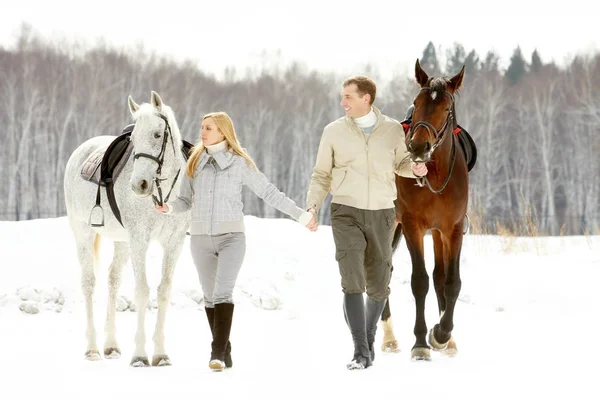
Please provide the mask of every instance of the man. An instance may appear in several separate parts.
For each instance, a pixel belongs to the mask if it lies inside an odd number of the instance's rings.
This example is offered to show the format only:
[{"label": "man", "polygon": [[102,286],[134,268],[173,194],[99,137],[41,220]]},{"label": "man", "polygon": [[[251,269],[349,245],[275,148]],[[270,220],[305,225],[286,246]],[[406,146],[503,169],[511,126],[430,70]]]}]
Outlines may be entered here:
[{"label": "man", "polygon": [[[395,215],[394,202],[396,198],[395,173],[408,178],[425,175],[427,171],[424,164],[411,164],[406,150],[402,125],[397,121],[382,114],[373,104],[376,94],[376,85],[370,78],[363,76],[352,76],[342,83],[341,104],[345,112],[345,116],[327,125],[322,135],[307,197],[307,209],[315,215],[308,226],[312,231],[317,228],[316,216],[328,192],[332,192],[331,220],[344,297],[343,301],[345,317],[353,338],[354,352],[352,361],[347,365],[347,369],[363,369],[371,366],[374,356],[374,342],[377,325],[389,293],[389,284],[391,277],[392,240]],[[363,295],[366,287],[366,305]]]}]

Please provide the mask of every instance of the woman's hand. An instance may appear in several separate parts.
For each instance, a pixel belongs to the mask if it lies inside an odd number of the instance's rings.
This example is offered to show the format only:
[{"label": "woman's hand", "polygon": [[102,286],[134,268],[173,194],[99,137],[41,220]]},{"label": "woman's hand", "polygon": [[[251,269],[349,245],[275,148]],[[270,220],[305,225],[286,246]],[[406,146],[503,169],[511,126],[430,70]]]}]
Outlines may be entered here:
[{"label": "woman's hand", "polygon": [[309,230],[313,232],[317,231],[318,227],[318,224],[316,216],[316,212],[315,210],[311,208],[308,212],[310,213],[312,217],[306,225],[306,226]]}]

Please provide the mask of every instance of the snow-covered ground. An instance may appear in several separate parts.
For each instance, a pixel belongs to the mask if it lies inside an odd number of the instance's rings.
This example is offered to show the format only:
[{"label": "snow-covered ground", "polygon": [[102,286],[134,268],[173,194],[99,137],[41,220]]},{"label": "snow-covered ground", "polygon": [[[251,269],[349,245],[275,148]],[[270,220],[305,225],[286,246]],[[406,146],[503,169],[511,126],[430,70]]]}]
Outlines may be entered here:
[{"label": "snow-covered ground", "polygon": [[[342,314],[340,281],[330,226],[322,226],[313,234],[292,220],[272,220],[247,217],[247,254],[234,295],[236,305],[232,334],[234,368],[221,373],[209,372],[210,335],[202,304],[202,296],[187,241],[175,273],[172,305],[167,314],[166,345],[173,367],[130,368],[136,314],[129,308],[133,290],[132,268],[125,268],[117,317],[117,335],[123,355],[119,360],[84,361],[85,317],[74,244],[66,218],[0,223],[0,399],[56,399],[317,399],[380,398],[391,395],[398,399],[424,398],[469,399],[559,398],[598,399],[597,381],[600,352],[596,335],[599,331],[600,237],[509,238],[494,236],[466,236],[461,261],[462,290],[456,312],[454,336],[460,353],[452,359],[433,352],[431,362],[410,361],[410,350],[413,344],[414,303],[410,287],[411,266],[404,242],[395,256],[390,298],[395,332],[402,352],[394,354],[377,353],[374,366],[364,371],[347,371],[345,365],[352,355],[351,339]],[[100,347],[103,342],[107,272],[112,250],[110,241],[103,242],[96,294],[96,325]],[[160,247],[152,246],[148,256],[150,295],[154,298],[160,275]],[[428,328],[437,323],[437,305],[431,284],[426,311]],[[147,352],[152,356],[152,336],[156,313],[154,307],[147,315]],[[427,263],[430,276],[433,266],[430,236],[426,238]],[[377,345],[381,345],[382,331],[378,330]]]}]

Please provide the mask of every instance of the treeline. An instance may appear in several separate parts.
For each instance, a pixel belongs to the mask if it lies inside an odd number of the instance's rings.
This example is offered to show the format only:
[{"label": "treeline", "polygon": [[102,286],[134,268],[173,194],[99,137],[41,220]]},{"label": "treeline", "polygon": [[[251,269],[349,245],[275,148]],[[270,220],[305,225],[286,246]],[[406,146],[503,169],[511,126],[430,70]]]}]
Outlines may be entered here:
[{"label": "treeline", "polygon": [[[242,143],[268,178],[302,207],[322,130],[326,124],[342,115],[339,105],[340,84],[344,76],[307,69],[298,64],[286,68],[253,70],[238,78],[232,71],[222,80],[202,72],[202,66],[189,62],[178,62],[143,51],[125,52],[101,46],[85,50],[46,43],[24,31],[13,47],[0,49],[0,119],[1,125],[0,172],[5,179],[0,191],[4,204],[0,219],[17,220],[65,216],[62,182],[65,164],[72,151],[83,141],[93,136],[118,134],[130,120],[126,99],[130,93],[137,102],[149,102],[151,89],[157,91],[173,109],[185,140],[197,141],[201,115],[211,111],[224,110],[232,116]],[[457,98],[458,122],[471,133],[479,149],[478,163],[471,173],[470,213],[478,232],[495,233],[501,228],[520,234],[577,234],[599,232],[600,218],[600,54],[575,57],[570,64],[562,68],[544,63],[537,51],[527,58],[516,48],[507,70],[499,69],[500,59],[493,51],[481,56],[457,44],[442,57],[431,42],[418,57],[428,74],[454,75],[464,63],[466,67],[464,86]],[[376,105],[385,113],[401,121],[418,88],[413,77],[407,75],[379,85]],[[262,217],[281,217],[278,213],[247,190],[244,200],[246,213]],[[329,223],[328,207],[324,207],[320,222]]]}]

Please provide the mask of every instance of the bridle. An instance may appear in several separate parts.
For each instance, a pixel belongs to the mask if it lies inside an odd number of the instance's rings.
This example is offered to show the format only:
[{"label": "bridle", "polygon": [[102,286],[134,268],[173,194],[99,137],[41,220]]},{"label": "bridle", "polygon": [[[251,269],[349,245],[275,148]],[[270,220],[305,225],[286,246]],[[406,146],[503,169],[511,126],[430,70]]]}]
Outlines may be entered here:
[{"label": "bridle", "polygon": [[[427,121],[423,120],[411,123],[411,126],[406,136],[406,140],[407,148],[414,135],[415,131],[418,127],[424,127],[427,131],[429,138],[434,142],[427,154],[426,158],[430,159],[434,152],[445,140],[448,135],[447,133],[448,129],[452,124],[452,132],[456,126],[455,111],[455,99],[453,94],[445,90],[443,94],[449,96],[452,102],[449,113],[441,128],[438,130],[434,125]],[[451,160],[449,172],[442,186],[438,189],[433,189],[426,175],[417,179],[417,185],[423,188],[426,184],[430,191],[436,194],[440,194],[447,185],[452,174],[456,156],[456,147],[453,137],[452,141]],[[431,87],[425,87],[420,90],[431,90]],[[450,136],[455,136],[451,134]]]},{"label": "bridle", "polygon": [[158,116],[164,120],[165,124],[163,135],[163,140],[160,152],[158,156],[154,156],[146,153],[136,153],[134,148],[134,160],[135,160],[141,157],[148,158],[156,162],[158,165],[155,176],[154,181],[157,187],[158,197],[152,194],[152,197],[155,204],[161,206],[167,202],[178,178],[181,169],[178,170],[167,196],[163,199],[162,194],[162,190],[160,186],[160,182],[165,180],[168,178],[160,178],[161,173],[164,161],[165,152],[168,139],[170,139],[175,157],[177,153],[176,152],[173,137],[171,133],[171,129],[167,119],[164,115],[158,113]]}]

